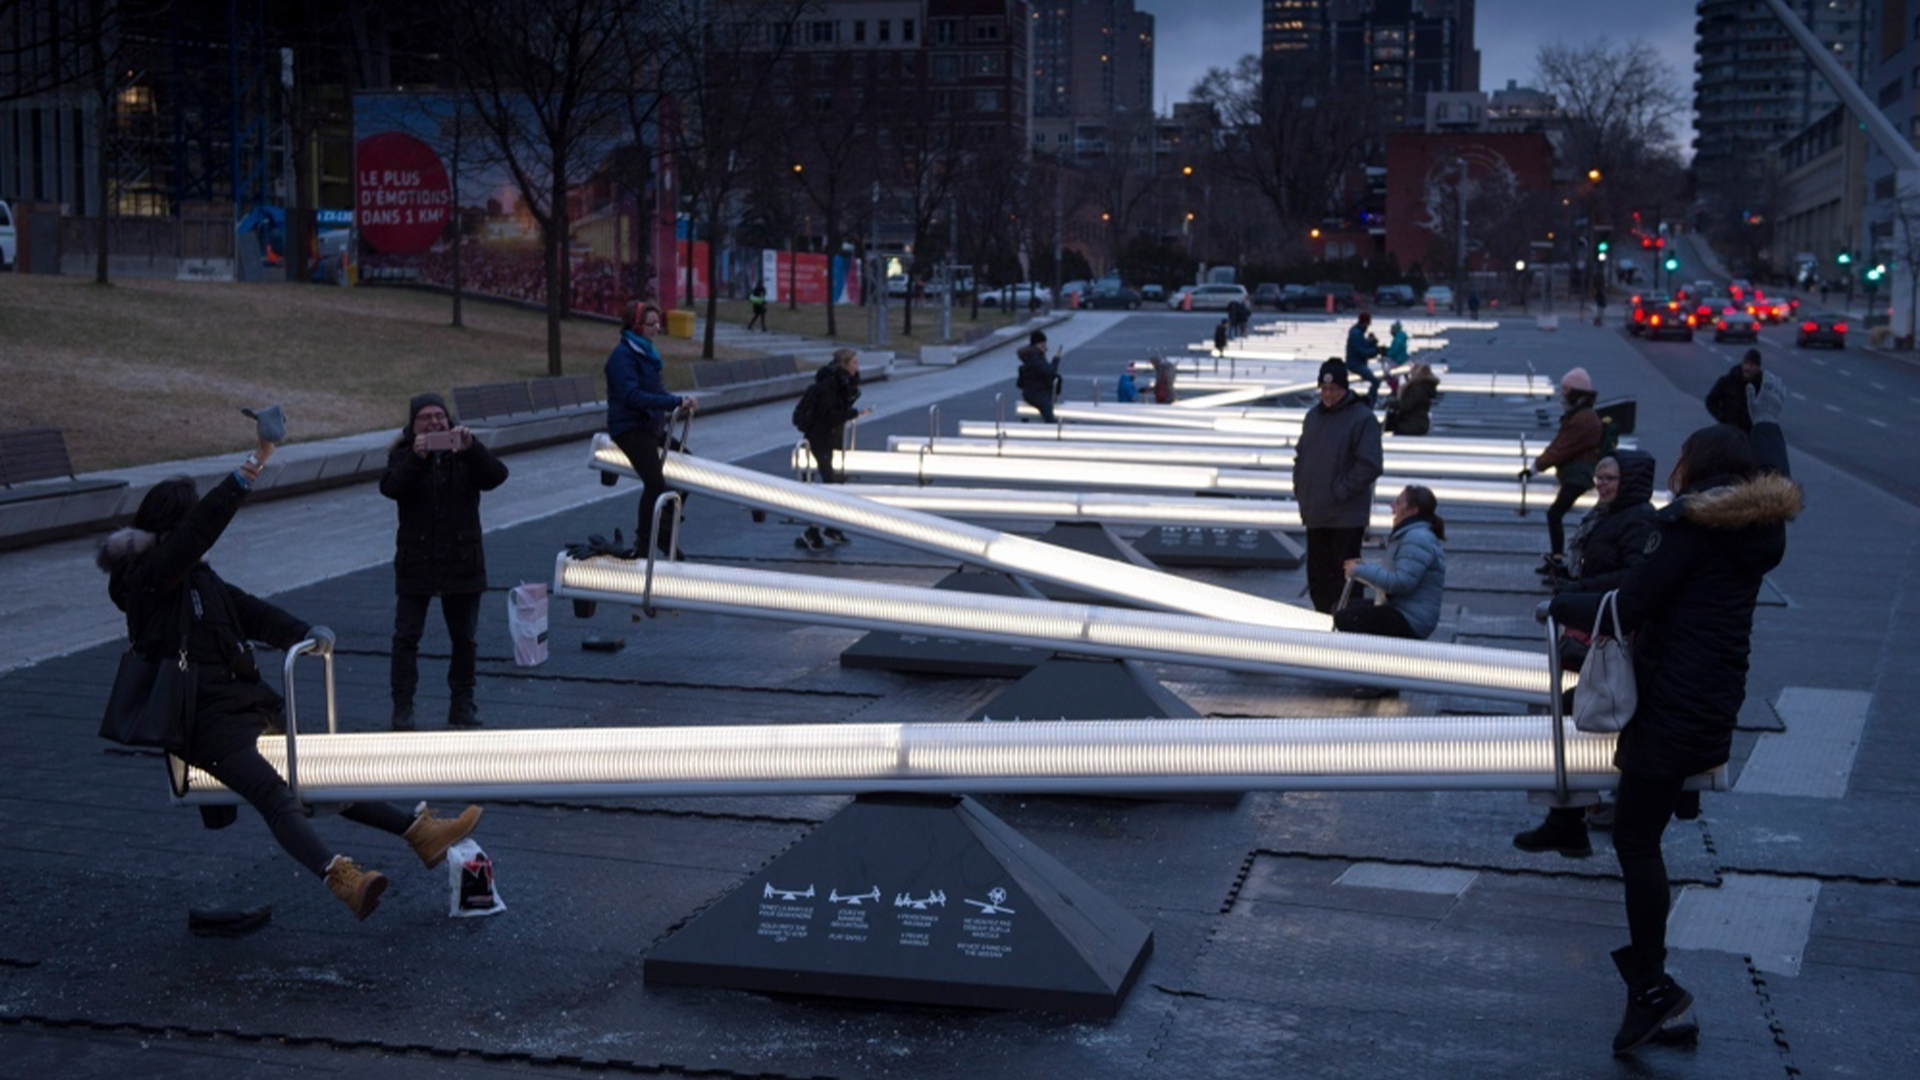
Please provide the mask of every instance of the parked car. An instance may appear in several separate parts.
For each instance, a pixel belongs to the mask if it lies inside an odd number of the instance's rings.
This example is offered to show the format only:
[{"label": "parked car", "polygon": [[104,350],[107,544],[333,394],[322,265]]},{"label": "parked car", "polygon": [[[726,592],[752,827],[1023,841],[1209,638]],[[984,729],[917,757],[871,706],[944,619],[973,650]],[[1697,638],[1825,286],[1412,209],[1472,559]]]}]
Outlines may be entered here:
[{"label": "parked car", "polygon": [[1136,290],[1122,286],[1098,286],[1081,297],[1081,307],[1092,309],[1111,308],[1134,310],[1140,307],[1143,299],[1141,294]]},{"label": "parked car", "polygon": [[1675,299],[1649,311],[1642,333],[1652,341],[1665,337],[1676,336],[1685,341],[1691,341],[1694,333],[1695,319],[1692,308],[1687,302]]},{"label": "parked car", "polygon": [[1282,306],[1283,291],[1279,283],[1260,283],[1252,293],[1252,301],[1255,306],[1263,306],[1277,309]]},{"label": "parked car", "polygon": [[1748,312],[1735,307],[1724,311],[1713,321],[1715,342],[1742,340],[1752,343],[1758,343],[1758,321]]},{"label": "parked car", "polygon": [[979,299],[982,306],[1009,309],[1018,309],[1030,306],[1036,297],[1040,306],[1050,306],[1052,302],[1052,291],[1045,286],[1029,282],[1023,282],[1004,286],[982,293]]},{"label": "parked car", "polygon": [[1406,284],[1391,284],[1382,286],[1375,290],[1374,303],[1380,307],[1409,307],[1415,303],[1415,293],[1412,287]]},{"label": "parked car", "polygon": [[894,274],[888,276],[886,282],[887,296],[895,298],[904,298],[908,293],[911,283],[909,276],[905,274]]},{"label": "parked car", "polygon": [[1237,284],[1224,284],[1216,283],[1197,286],[1192,291],[1192,309],[1197,310],[1225,310],[1232,303],[1237,302],[1250,305],[1250,296],[1245,286]]},{"label": "parked car", "polygon": [[1844,316],[1833,314],[1816,314],[1803,319],[1799,325],[1796,343],[1798,347],[1807,347],[1814,344],[1823,344],[1842,349],[1846,348],[1846,337],[1848,326]]},{"label": "parked car", "polygon": [[1424,302],[1437,312],[1450,310],[1454,307],[1455,299],[1452,289],[1448,285],[1429,286],[1423,297]]},{"label": "parked car", "polygon": [[1288,310],[1326,310],[1328,298],[1332,297],[1334,310],[1339,311],[1358,308],[1359,296],[1352,285],[1336,282],[1319,282],[1301,287],[1299,293],[1285,300]]},{"label": "parked car", "polygon": [[1167,308],[1171,310],[1180,310],[1184,307],[1186,299],[1197,287],[1193,285],[1183,285],[1167,296],[1165,303]]},{"label": "parked car", "polygon": [[1148,283],[1140,286],[1139,291],[1143,300],[1149,302],[1160,302],[1165,300],[1167,294],[1164,286],[1156,283]]},{"label": "parked car", "polygon": [[1078,295],[1084,300],[1093,287],[1091,283],[1084,280],[1075,280],[1064,283],[1061,287],[1059,295],[1063,304],[1068,303],[1071,297]]},{"label": "parked car", "polygon": [[12,267],[16,258],[17,242],[16,226],[13,221],[9,204],[4,200],[0,200],[0,269],[8,269]]}]

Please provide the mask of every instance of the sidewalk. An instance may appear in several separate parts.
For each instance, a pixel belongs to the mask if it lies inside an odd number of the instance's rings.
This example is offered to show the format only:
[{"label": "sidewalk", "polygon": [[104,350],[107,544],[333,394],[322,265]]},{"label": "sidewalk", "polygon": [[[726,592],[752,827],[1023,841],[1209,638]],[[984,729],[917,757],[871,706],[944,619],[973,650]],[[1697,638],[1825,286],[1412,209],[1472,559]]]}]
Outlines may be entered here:
[{"label": "sidewalk", "polygon": [[[242,510],[212,556],[223,576],[260,595],[269,595],[391,561],[394,523],[394,507],[378,494],[376,479],[261,503]],[[124,619],[106,598],[104,580],[92,561],[100,538],[94,535],[0,553],[0,673],[123,636]],[[482,500],[483,525],[492,532],[585,505],[617,499],[621,509],[609,514],[608,527],[629,528],[637,487],[604,488],[587,463],[587,436],[575,441],[506,455],[511,479]],[[874,409],[873,421],[920,410],[954,394],[999,384],[1012,388],[1013,347],[1009,341],[956,368],[897,365],[890,379],[864,389],[861,404]],[[798,437],[790,425],[791,401],[781,400],[695,419],[691,435],[697,452],[733,462],[794,443]],[[224,457],[161,463],[113,474],[146,481],[184,474],[216,479],[244,456],[248,429],[244,419],[236,423],[234,452]],[[1084,312],[1050,330],[1056,342],[1070,349],[1111,327],[1116,316]],[[394,431],[384,429],[346,440],[382,455]],[[302,467],[297,447],[289,447],[288,462],[275,459],[268,471]]]}]

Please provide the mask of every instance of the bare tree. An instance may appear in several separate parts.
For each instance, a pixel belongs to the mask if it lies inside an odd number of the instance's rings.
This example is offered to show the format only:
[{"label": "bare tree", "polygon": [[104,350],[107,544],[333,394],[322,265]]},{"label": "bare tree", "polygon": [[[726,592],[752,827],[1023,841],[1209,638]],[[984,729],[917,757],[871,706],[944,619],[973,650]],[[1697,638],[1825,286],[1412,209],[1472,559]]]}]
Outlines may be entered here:
[{"label": "bare tree", "polygon": [[442,13],[454,38],[452,52],[474,119],[484,128],[542,234],[549,374],[562,375],[561,322],[568,316],[572,292],[567,254],[571,231],[569,189],[580,167],[595,165],[625,130],[627,81],[621,44],[629,30],[629,4],[616,0],[450,0]]},{"label": "bare tree", "polygon": [[[819,86],[803,76],[800,65],[789,63],[774,107],[783,136],[784,156],[775,165],[773,183],[798,194],[808,208],[820,214],[820,235],[830,260],[836,239],[849,234],[849,221],[859,215],[853,204],[875,179],[875,110],[888,91],[881,83],[881,65],[867,61],[841,79],[837,71],[833,88]],[[830,287],[826,305],[828,338],[837,336],[837,306]]]},{"label": "bare tree", "polygon": [[101,37],[113,29],[110,19],[117,14],[115,4],[101,4],[91,0],[0,0],[0,102],[16,101],[69,89],[90,90]]},{"label": "bare tree", "polygon": [[[880,168],[889,181],[897,208],[911,227],[914,253],[929,251],[933,222],[948,212],[976,154],[988,137],[980,126],[964,122],[955,108],[943,107],[937,91],[922,86],[894,96],[882,119]],[[910,288],[903,313],[903,333],[912,334],[913,296]]]},{"label": "bare tree", "polygon": [[1265,202],[1285,235],[1301,235],[1336,209],[1341,191],[1364,163],[1376,123],[1366,96],[1320,78],[1263,81],[1258,57],[1249,55],[1230,68],[1214,68],[1193,88],[1193,101],[1202,108],[1202,120],[1184,136],[1206,155],[1223,179],[1243,185]]},{"label": "bare tree", "polygon": [[1552,95],[1566,115],[1568,136],[1559,156],[1579,174],[1597,168],[1603,177],[1594,208],[1605,219],[1618,223],[1630,210],[1676,196],[1684,180],[1674,126],[1688,104],[1675,73],[1647,42],[1638,38],[1624,44],[1602,38],[1580,44],[1554,43],[1543,46],[1536,57],[1538,88]]},{"label": "bare tree", "polygon": [[810,0],[729,0],[711,7],[700,0],[672,0],[660,5],[653,36],[669,67],[668,90],[680,104],[682,116],[674,131],[675,155],[683,191],[690,194],[696,219],[709,223],[708,292],[702,356],[713,358],[717,308],[720,228],[734,210],[733,203],[748,179],[762,169],[766,155],[780,156],[782,142],[768,131],[768,104],[778,83],[781,62],[791,48],[796,22]]}]

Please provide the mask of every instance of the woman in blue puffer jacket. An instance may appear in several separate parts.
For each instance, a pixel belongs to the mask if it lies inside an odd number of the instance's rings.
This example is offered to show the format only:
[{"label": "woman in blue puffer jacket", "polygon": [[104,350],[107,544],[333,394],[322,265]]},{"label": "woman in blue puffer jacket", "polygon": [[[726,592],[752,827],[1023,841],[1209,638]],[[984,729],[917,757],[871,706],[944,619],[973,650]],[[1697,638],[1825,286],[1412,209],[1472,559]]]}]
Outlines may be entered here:
[{"label": "woman in blue puffer jacket", "polygon": [[1335,628],[1341,631],[1415,639],[1429,638],[1439,621],[1446,574],[1444,521],[1437,514],[1437,499],[1430,488],[1409,484],[1392,502],[1394,526],[1388,537],[1385,560],[1375,564],[1351,558],[1344,563],[1347,578],[1379,589],[1386,596],[1386,604],[1349,606],[1335,613]]}]

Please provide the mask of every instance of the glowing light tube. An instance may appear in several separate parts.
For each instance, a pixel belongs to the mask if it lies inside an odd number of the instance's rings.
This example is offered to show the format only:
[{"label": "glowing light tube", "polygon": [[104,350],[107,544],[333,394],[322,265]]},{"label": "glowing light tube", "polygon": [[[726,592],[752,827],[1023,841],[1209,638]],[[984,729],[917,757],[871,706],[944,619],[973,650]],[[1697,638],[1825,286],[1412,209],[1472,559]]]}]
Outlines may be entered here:
[{"label": "glowing light tube", "polygon": [[[847,492],[882,504],[948,517],[1061,522],[1085,522],[1116,526],[1181,527],[1272,530],[1301,530],[1297,503],[1277,500],[1166,497],[1143,494],[847,484],[840,487]],[[1390,506],[1375,505],[1370,515],[1370,527],[1388,530],[1392,524]]]},{"label": "glowing light tube", "polygon": [[[1097,461],[1058,461],[1018,456],[992,457],[954,453],[863,451],[842,451],[835,460],[846,477],[872,481],[1003,483],[1099,490],[1136,490],[1218,494],[1283,499],[1293,495],[1290,472],[1173,465],[1131,464],[1120,470]],[[1432,488],[1445,515],[1446,507],[1465,505],[1519,509],[1523,500],[1544,506],[1551,497],[1523,495],[1519,481],[1453,480],[1395,473],[1381,476],[1376,482],[1376,492],[1396,491],[1412,482]],[[792,459],[795,469],[809,464],[797,451]]]},{"label": "glowing light tube", "polygon": [[[1330,617],[1319,612],[1022,537],[870,501],[837,489],[840,485],[805,484],[680,453],[667,454],[664,477],[673,486],[839,528],[1013,574],[1064,585],[1150,607],[1260,625],[1322,630],[1330,628]],[[595,437],[592,460],[596,467],[633,475],[624,454],[603,434]]]},{"label": "glowing light tube", "polygon": [[[1470,694],[1529,702],[1545,702],[1550,677],[1545,656],[1492,648],[1234,623],[1206,617],[997,596],[694,563],[655,563],[650,593],[654,606],[861,629],[937,635],[1105,657],[1164,661],[1217,669],[1273,673],[1331,681]],[[608,557],[574,560],[562,553],[556,558],[554,595],[613,603],[639,603],[646,589],[647,564]]]},{"label": "glowing light tube", "polygon": [[[387,799],[615,798],[645,796],[803,795],[900,791],[994,793],[1303,790],[1552,790],[1551,721],[1535,716],[1333,717],[1332,718],[1037,721],[1015,723],[707,725],[695,727],[340,734],[304,736],[299,743],[302,797],[315,804]],[[1565,724],[1569,789],[1591,791],[1615,788],[1614,736],[1581,732]],[[241,800],[200,769],[187,769],[182,805],[234,804]],[[263,736],[257,748],[284,775],[284,740]]]},{"label": "glowing light tube", "polygon": [[[1280,430],[1262,427],[1252,421],[1225,423],[1210,429],[1187,428],[1168,430],[1134,422],[1040,424],[963,420],[959,422],[960,437],[1029,441],[1096,442],[1212,446],[1246,446],[1278,449],[1292,447],[1298,439],[1299,424]],[[1503,456],[1515,462],[1510,471],[1535,456],[1550,442],[1550,437],[1520,435],[1506,439],[1433,436],[1399,436],[1383,435],[1383,447],[1424,455],[1459,454],[1494,457]],[[1622,448],[1634,448],[1638,441],[1633,437],[1621,437]]]},{"label": "glowing light tube", "polygon": [[[978,456],[1072,460],[1117,461],[1291,471],[1294,461],[1294,450],[1221,447],[1182,447],[1175,445],[1021,440],[1007,441],[966,437],[929,440],[924,436],[893,436],[887,441],[890,452],[971,454]],[[1475,477],[1506,480],[1517,475],[1516,456],[1476,457],[1461,455],[1426,455],[1396,447],[1383,454],[1386,469],[1402,475],[1437,477]]]}]

